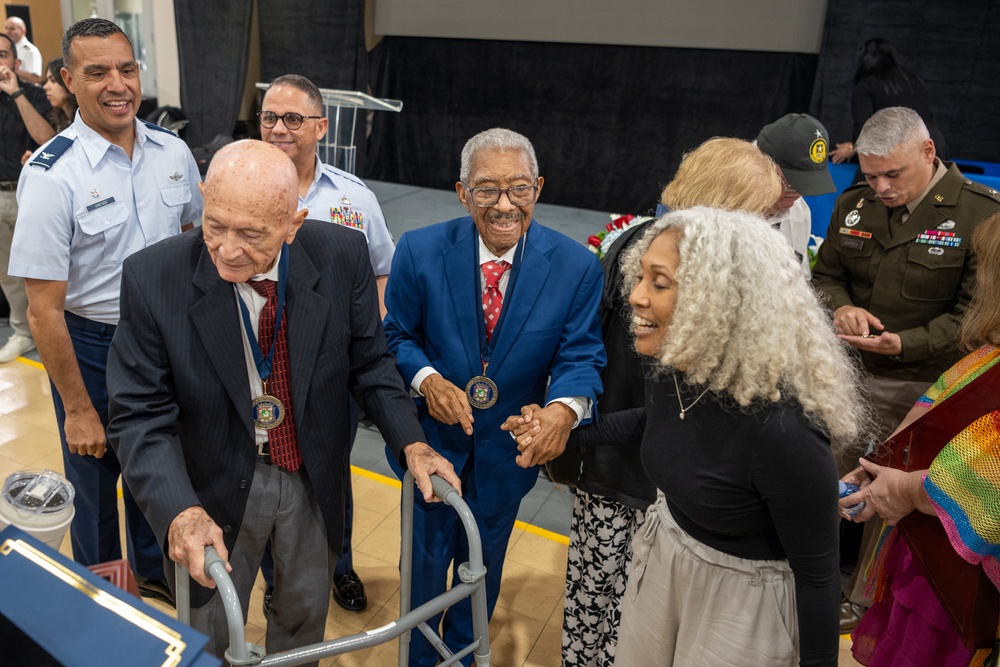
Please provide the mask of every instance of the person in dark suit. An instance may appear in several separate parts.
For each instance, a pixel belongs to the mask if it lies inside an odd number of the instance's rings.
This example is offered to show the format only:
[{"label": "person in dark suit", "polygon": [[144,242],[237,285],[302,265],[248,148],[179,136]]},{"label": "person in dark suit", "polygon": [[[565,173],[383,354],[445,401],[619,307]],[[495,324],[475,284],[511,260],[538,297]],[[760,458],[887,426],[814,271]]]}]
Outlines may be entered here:
[{"label": "person in dark suit", "polygon": [[[526,137],[509,130],[494,128],[472,137],[462,151],[461,180],[455,185],[459,199],[471,215],[405,233],[397,246],[386,291],[386,335],[405,381],[420,394],[419,405],[427,440],[460,471],[466,499],[478,522],[487,570],[488,611],[491,615],[498,596],[506,548],[520,502],[539,475],[536,467],[561,454],[571,429],[590,420],[601,389],[600,372],[605,362],[598,312],[604,278],[598,260],[580,244],[532,220],[533,207],[543,184],[533,147]],[[414,583],[412,599],[414,607],[445,591],[449,563],[454,559],[456,570],[468,557],[468,546],[454,516],[417,501],[414,524]],[[500,427],[506,418],[536,401],[546,406],[534,414],[541,427],[530,446],[521,449]],[[472,641],[470,604],[465,600],[445,611],[441,635],[453,652]],[[412,633],[411,665],[434,665],[440,656],[422,634]],[[436,630],[440,616],[429,622]]]},{"label": "person in dark suit", "polygon": [[203,570],[204,547],[211,544],[228,563],[245,615],[265,544],[271,539],[276,585],[265,641],[269,654],[322,640],[329,602],[330,576],[342,540],[349,441],[349,395],[353,395],[379,427],[399,464],[412,470],[426,502],[434,500],[428,474],[437,473],[457,487],[460,483],[450,464],[427,445],[382,333],[375,284],[363,236],[340,226],[305,220],[307,209],[298,210],[295,165],[277,148],[256,140],[233,143],[215,156],[203,187],[206,204],[202,228],[147,249],[124,262],[121,319],[107,365],[112,417],[108,437],[121,459],[125,479],[170,559],[185,565],[198,585],[192,591],[192,625],[210,635],[217,656],[229,643],[221,601]]}]

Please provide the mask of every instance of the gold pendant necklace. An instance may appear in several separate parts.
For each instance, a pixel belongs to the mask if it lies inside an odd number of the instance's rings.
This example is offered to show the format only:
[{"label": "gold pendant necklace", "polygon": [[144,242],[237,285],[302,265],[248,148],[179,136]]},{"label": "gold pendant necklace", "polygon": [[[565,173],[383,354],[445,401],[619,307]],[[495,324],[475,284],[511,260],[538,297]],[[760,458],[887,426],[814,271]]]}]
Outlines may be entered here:
[{"label": "gold pendant necklace", "polygon": [[708,387],[689,405],[685,408],[681,400],[681,395],[678,382],[677,383],[676,373],[673,377],[677,394],[678,403],[680,408],[679,416],[681,420],[685,420],[685,413],[694,407],[695,404],[700,401],[703,396],[709,391]]}]

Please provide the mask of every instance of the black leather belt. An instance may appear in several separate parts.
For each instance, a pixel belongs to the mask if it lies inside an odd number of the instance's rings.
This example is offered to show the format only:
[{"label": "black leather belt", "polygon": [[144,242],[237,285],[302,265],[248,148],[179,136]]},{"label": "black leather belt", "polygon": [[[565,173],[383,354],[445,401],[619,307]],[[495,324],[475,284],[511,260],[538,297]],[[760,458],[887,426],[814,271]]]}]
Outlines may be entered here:
[{"label": "black leather belt", "polygon": [[17,181],[0,181],[0,191],[16,191],[17,187]]}]

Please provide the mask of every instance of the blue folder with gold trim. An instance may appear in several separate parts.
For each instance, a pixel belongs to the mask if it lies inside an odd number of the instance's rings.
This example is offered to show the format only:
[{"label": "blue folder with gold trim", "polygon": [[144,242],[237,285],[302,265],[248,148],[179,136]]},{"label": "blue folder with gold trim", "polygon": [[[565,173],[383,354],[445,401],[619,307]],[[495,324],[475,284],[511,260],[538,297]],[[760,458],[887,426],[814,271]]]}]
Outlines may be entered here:
[{"label": "blue folder with gold trim", "polygon": [[38,648],[53,659],[51,663],[71,666],[216,667],[222,663],[216,658],[202,653],[208,639],[202,634],[149,606],[11,525],[0,533],[0,613],[4,618],[0,630],[0,663],[13,657],[9,652],[20,637],[37,646],[22,648],[26,655],[43,655]]}]

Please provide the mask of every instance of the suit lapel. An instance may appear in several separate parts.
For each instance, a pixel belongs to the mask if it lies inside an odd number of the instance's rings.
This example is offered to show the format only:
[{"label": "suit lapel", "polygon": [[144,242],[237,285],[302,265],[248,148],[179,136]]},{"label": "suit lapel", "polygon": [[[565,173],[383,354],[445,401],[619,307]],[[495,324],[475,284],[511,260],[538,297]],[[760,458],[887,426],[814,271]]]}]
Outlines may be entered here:
[{"label": "suit lapel", "polygon": [[[454,321],[469,363],[470,376],[479,374],[482,370],[477,316],[481,317],[481,311],[474,306],[479,302],[476,297],[476,276],[475,249],[476,235],[472,233],[473,226],[469,218],[464,218],[455,243],[443,251],[443,260],[447,282],[454,310]],[[470,221],[466,227],[463,221]],[[474,313],[475,317],[470,317],[470,312]]]},{"label": "suit lapel", "polygon": [[506,357],[512,350],[537,301],[550,270],[550,264],[545,255],[551,247],[543,237],[540,226],[532,220],[525,242],[524,251],[513,291],[505,295],[503,308],[506,312],[502,316],[499,329],[495,332],[496,342],[491,363],[499,368]]},{"label": "suit lapel", "polygon": [[191,282],[205,294],[189,310],[189,316],[218,376],[231,400],[240,419],[249,434],[253,434],[251,415],[251,399],[242,341],[243,331],[239,321],[232,284],[221,279],[207,252],[203,247]]},{"label": "suit lapel", "polygon": [[[330,302],[314,290],[320,275],[312,260],[299,244],[293,243],[289,247],[289,274],[286,298],[287,333],[293,407],[293,412],[298,422],[304,414],[313,372],[328,318]],[[349,313],[343,313],[344,318],[350,317]]]}]

